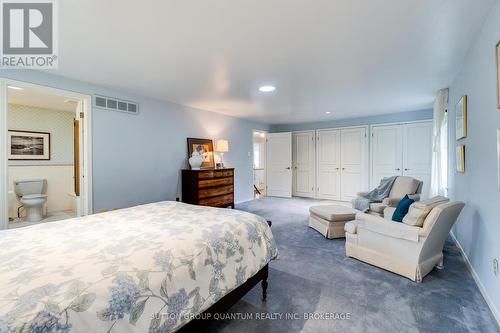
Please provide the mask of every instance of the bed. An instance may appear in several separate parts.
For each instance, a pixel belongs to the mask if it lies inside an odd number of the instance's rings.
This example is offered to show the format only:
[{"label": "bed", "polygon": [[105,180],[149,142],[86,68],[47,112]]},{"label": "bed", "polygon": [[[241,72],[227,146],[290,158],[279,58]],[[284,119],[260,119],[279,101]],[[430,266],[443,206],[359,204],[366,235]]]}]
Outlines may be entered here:
[{"label": "bed", "polygon": [[196,206],[175,202],[166,201],[63,221],[4,231],[0,231],[0,332],[173,332],[197,322],[200,314],[223,310],[261,280],[265,296],[268,263],[279,255],[270,228],[263,218],[243,211]]}]

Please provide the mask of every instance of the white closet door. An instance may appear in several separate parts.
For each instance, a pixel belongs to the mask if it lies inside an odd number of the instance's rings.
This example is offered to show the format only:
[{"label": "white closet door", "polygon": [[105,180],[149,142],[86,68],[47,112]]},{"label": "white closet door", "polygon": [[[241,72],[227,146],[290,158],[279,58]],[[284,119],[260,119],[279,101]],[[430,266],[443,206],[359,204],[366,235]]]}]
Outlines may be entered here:
[{"label": "white closet door", "polygon": [[293,185],[293,196],[310,197],[314,197],[315,175],[315,148],[314,131],[309,131],[307,132],[298,132],[292,134]]},{"label": "white closet door", "polygon": [[283,133],[277,133],[267,134],[266,161],[267,196],[291,197],[292,193],[292,172],[291,168],[292,160],[292,141],[291,132],[287,132]]},{"label": "white closet door", "polygon": [[367,131],[366,127],[361,128],[343,129],[341,131],[341,201],[349,201],[357,197],[356,194],[360,191],[366,191],[368,186],[367,182],[368,166]]},{"label": "white closet door", "polygon": [[317,192],[316,197],[325,199],[340,200],[341,193],[340,192],[340,130],[317,130],[317,171],[316,188]]},{"label": "white closet door", "polygon": [[403,147],[403,175],[409,176],[423,181],[424,183],[422,194],[422,198],[428,198],[429,192],[429,187],[431,179],[432,151],[432,122],[423,122],[423,123],[404,124]]},{"label": "white closet door", "polygon": [[378,186],[382,178],[397,175],[402,175],[402,129],[401,125],[381,125],[372,127],[372,175],[370,188],[374,188]]}]

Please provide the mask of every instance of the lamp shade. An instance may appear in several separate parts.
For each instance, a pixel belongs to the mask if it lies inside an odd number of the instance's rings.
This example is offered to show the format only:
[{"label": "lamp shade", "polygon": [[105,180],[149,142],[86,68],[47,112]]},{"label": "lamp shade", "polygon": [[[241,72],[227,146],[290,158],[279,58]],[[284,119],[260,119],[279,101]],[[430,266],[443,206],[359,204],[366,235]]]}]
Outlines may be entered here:
[{"label": "lamp shade", "polygon": [[216,140],[215,147],[215,151],[217,152],[224,153],[229,151],[229,144],[227,140],[222,140]]}]

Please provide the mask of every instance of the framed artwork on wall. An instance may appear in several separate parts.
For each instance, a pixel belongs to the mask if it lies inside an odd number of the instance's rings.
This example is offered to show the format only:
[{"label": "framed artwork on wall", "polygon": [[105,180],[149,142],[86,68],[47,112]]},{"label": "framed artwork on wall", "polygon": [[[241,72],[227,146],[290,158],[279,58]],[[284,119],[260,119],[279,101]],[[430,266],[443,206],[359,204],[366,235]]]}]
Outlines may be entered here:
[{"label": "framed artwork on wall", "polygon": [[500,128],[498,128],[497,131],[497,175],[498,189],[500,192]]},{"label": "framed artwork on wall", "polygon": [[456,114],[456,140],[459,140],[467,137],[467,95],[464,95],[459,101],[456,106],[455,108]]},{"label": "framed artwork on wall", "polygon": [[496,46],[496,61],[497,79],[497,108],[500,108],[500,42],[498,42]]},{"label": "framed artwork on wall", "polygon": [[210,139],[191,138],[187,138],[188,152],[188,159],[191,157],[193,152],[196,151],[201,155],[202,159],[201,169],[206,169],[215,168],[213,149],[213,141]]},{"label": "framed artwork on wall", "polygon": [[42,132],[23,131],[13,130],[8,130],[8,160],[50,160],[50,133]]},{"label": "framed artwork on wall", "polygon": [[465,171],[465,147],[464,145],[460,145],[456,147],[456,168],[457,172],[464,173]]}]

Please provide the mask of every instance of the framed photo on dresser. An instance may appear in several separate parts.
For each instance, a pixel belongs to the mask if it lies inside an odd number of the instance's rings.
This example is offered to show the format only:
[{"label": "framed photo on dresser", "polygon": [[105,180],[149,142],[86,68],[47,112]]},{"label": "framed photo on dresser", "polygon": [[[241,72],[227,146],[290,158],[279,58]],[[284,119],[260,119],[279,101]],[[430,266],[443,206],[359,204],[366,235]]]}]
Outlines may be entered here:
[{"label": "framed photo on dresser", "polygon": [[202,156],[202,160],[201,169],[211,169],[215,168],[214,157],[213,141],[211,139],[191,138],[187,138],[188,152],[188,159],[191,157],[193,152],[196,151]]}]

